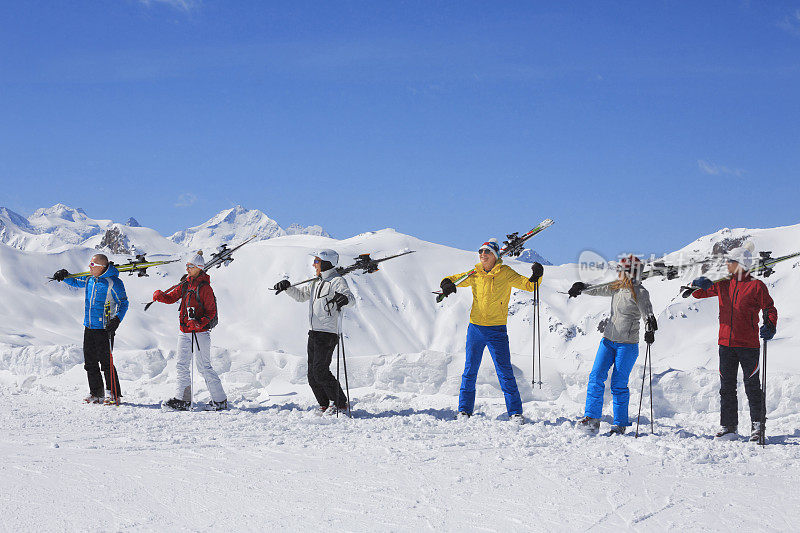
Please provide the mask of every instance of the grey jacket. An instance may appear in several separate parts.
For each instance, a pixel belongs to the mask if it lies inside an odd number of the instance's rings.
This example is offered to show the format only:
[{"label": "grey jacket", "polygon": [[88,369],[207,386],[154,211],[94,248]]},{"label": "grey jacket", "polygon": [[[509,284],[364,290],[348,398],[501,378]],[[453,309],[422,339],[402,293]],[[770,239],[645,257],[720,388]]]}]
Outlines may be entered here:
[{"label": "grey jacket", "polygon": [[592,288],[584,289],[583,294],[598,296],[611,296],[611,316],[604,330],[604,337],[613,342],[626,343],[639,343],[639,322],[641,318],[645,320],[654,315],[648,291],[639,283],[635,282],[633,286],[636,293],[636,300],[627,288],[612,291],[611,284],[605,284]]},{"label": "grey jacket", "polygon": [[309,321],[311,330],[333,333],[338,333],[338,320],[340,312],[335,305],[327,305],[337,292],[347,297],[349,301],[347,306],[354,305],[354,297],[349,289],[347,282],[334,268],[321,273],[319,278],[302,287],[291,287],[286,290],[287,294],[299,302],[309,301]]}]

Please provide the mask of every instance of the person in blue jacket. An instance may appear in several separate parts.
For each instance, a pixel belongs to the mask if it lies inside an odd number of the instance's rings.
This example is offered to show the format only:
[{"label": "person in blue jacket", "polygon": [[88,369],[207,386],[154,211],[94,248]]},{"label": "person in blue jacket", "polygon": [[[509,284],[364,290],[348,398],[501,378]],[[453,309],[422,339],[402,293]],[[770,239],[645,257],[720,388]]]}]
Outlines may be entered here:
[{"label": "person in blue jacket", "polygon": [[[85,288],[84,350],[84,367],[87,373],[90,395],[83,401],[90,403],[118,404],[122,395],[116,369],[111,360],[111,354],[115,332],[124,317],[129,305],[124,286],[118,275],[118,271],[104,254],[96,254],[89,260],[90,273],[86,276],[69,278],[69,272],[64,269],[57,271],[52,278],[58,281],[63,281],[72,287]],[[103,381],[105,375],[105,388]]]}]

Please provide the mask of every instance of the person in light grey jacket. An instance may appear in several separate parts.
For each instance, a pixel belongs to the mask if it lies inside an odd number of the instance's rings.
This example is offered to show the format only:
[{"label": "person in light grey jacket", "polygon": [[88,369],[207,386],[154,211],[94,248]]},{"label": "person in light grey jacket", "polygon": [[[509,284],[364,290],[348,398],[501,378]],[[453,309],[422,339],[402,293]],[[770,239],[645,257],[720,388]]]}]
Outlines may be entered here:
[{"label": "person in light grey jacket", "polygon": [[[333,352],[338,345],[339,335],[339,320],[343,307],[350,305],[354,299],[346,281],[336,270],[339,257],[334,250],[324,249],[313,253],[317,278],[303,287],[292,287],[289,280],[283,280],[274,285],[274,289],[279,292],[284,291],[298,302],[309,302],[308,309],[310,328],[308,335],[308,381],[322,412],[334,413],[348,409],[346,397],[339,383],[330,370]],[[334,406],[329,409],[332,401]]]},{"label": "person in light grey jacket", "polygon": [[617,281],[592,287],[577,281],[569,291],[570,297],[576,297],[582,293],[597,296],[611,296],[611,315],[604,328],[604,337],[600,344],[588,382],[584,417],[578,422],[578,427],[589,433],[598,433],[602,412],[604,391],[609,369],[613,366],[611,389],[613,398],[614,423],[611,429],[611,434],[623,434],[629,424],[628,414],[629,394],[628,384],[629,376],[639,354],[639,321],[644,319],[646,324],[645,343],[652,344],[657,326],[648,291],[640,284],[642,262],[632,255],[621,259]]}]

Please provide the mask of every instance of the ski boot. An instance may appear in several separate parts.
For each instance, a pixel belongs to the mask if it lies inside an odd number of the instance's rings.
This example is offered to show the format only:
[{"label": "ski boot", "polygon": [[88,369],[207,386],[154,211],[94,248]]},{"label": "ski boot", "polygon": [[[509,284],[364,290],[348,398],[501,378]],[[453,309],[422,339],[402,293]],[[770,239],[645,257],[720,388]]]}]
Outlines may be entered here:
[{"label": "ski boot", "polygon": [[470,414],[464,411],[460,411],[456,416],[456,420],[461,421],[466,421],[470,418]]},{"label": "ski boot", "polygon": [[338,407],[334,404],[331,404],[328,408],[324,410],[324,414],[328,416],[335,416],[340,413],[344,415],[348,415],[348,406],[346,403],[343,407]]},{"label": "ski boot", "polygon": [[588,435],[594,435],[598,434],[599,430],[600,423],[600,419],[586,416],[579,420],[576,427]]},{"label": "ski boot", "polygon": [[191,402],[178,399],[179,398],[172,398],[162,403],[162,407],[168,410],[183,411],[188,411],[191,405]]},{"label": "ski boot", "polygon": [[228,410],[228,405],[227,400],[228,399],[217,402],[212,400],[203,408],[207,411],[215,411]]},{"label": "ski boot", "polygon": [[751,423],[751,435],[749,441],[759,443],[763,442],[765,438],[765,429],[763,424],[761,421],[757,421]]},{"label": "ski boot", "polygon": [[104,403],[104,397],[102,396],[98,396],[90,395],[86,397],[85,397],[83,401],[88,404],[100,404]]},{"label": "ski boot", "polygon": [[108,406],[109,405],[114,405],[119,406],[121,403],[120,396],[115,395],[112,393],[108,392],[108,394],[104,397],[103,404]]},{"label": "ski boot", "polygon": [[521,425],[525,424],[525,419],[523,415],[519,413],[517,413],[509,416],[509,421],[516,424]]},{"label": "ski boot", "polygon": [[626,427],[624,426],[616,425],[612,425],[607,435],[609,436],[616,435],[623,435],[626,431]]},{"label": "ski boot", "polygon": [[715,439],[722,440],[734,440],[738,438],[737,427],[735,426],[722,426],[719,431],[715,435]]}]

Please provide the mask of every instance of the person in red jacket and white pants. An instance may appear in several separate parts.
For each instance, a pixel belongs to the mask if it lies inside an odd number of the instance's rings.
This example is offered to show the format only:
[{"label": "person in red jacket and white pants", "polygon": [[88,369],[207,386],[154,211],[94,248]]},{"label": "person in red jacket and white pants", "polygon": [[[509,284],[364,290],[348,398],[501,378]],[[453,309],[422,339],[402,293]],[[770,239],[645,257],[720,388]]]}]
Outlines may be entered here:
[{"label": "person in red jacket and white pants", "polygon": [[210,329],[215,325],[217,317],[216,299],[210,284],[210,276],[202,270],[204,263],[203,255],[199,253],[186,263],[187,276],[178,286],[166,293],[159,290],[153,294],[153,300],[169,304],[180,300],[179,313],[180,332],[177,353],[177,388],[175,397],[164,402],[165,407],[180,410],[187,410],[191,404],[191,358],[194,351],[197,369],[203,375],[212,399],[206,410],[220,410],[227,409],[227,398],[218,375],[211,365],[210,348]]},{"label": "person in red jacket and white pants", "polygon": [[735,438],[737,434],[738,418],[737,385],[738,367],[742,367],[746,394],[748,399],[751,419],[751,441],[758,441],[764,433],[763,421],[765,409],[759,376],[760,345],[759,340],[759,312],[763,310],[764,324],[760,330],[760,336],[768,341],[775,335],[777,320],[777,310],[765,284],[749,275],[747,270],[753,266],[753,256],[749,249],[737,248],[728,253],[727,266],[730,277],[715,283],[704,277],[695,279],[691,284],[700,289],[693,292],[694,298],[705,298],[717,296],[719,301],[719,359],[721,410],[721,427],[716,438]]}]

